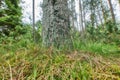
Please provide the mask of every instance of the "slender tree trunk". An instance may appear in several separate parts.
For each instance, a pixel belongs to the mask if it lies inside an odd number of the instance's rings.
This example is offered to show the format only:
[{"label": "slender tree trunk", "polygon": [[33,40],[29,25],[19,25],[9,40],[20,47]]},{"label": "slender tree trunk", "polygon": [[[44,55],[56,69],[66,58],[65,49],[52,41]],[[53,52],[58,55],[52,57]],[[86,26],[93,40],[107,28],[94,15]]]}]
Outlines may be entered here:
[{"label": "slender tree trunk", "polygon": [[112,0],[108,0],[109,4],[112,17],[113,22],[116,23],[115,15],[114,12],[113,7],[111,1]]},{"label": "slender tree trunk", "polygon": [[83,2],[83,8],[82,7],[83,13],[83,19],[84,29],[85,31],[86,25],[86,21],[85,17],[86,13],[85,7],[86,5],[84,3],[86,2]]},{"label": "slender tree trunk", "polygon": [[103,22],[101,17],[101,13],[99,7],[97,5],[97,12],[100,22],[101,25],[103,25]]},{"label": "slender tree trunk", "polygon": [[75,0],[70,0],[70,4],[69,2],[71,12],[71,16],[70,17],[71,21],[70,22],[72,27],[74,28],[75,26],[75,16],[76,12],[75,7]]},{"label": "slender tree trunk", "polygon": [[[106,25],[107,19],[105,13],[105,11],[103,5],[102,0],[100,1],[102,13],[105,25]],[[103,27],[104,27],[104,26],[103,25]]]},{"label": "slender tree trunk", "polygon": [[36,42],[36,38],[35,35],[36,37],[35,32],[35,0],[33,0],[33,9],[32,7],[33,11],[33,22],[32,20],[33,24],[33,41]]},{"label": "slender tree trunk", "polygon": [[84,29],[83,26],[83,16],[82,5],[81,0],[79,0],[79,18],[80,22],[79,23],[82,31]]},{"label": "slender tree trunk", "polygon": [[71,46],[70,33],[70,28],[69,17],[69,13],[67,0],[43,0],[43,26],[42,35],[43,41],[43,45],[48,47],[52,46],[59,47],[57,48],[64,46],[70,47]]},{"label": "slender tree trunk", "polygon": [[94,23],[95,19],[95,14],[91,9],[91,15],[90,16],[92,27],[95,27],[95,23],[94,25],[95,21]]},{"label": "slender tree trunk", "polygon": [[86,26],[85,25],[86,21],[85,17],[86,13],[84,9],[83,12],[83,19],[84,29],[84,31]]},{"label": "slender tree trunk", "polygon": [[0,9],[2,5],[2,1],[0,0]]},{"label": "slender tree trunk", "polygon": [[94,3],[91,1],[93,0],[91,0],[90,4],[90,8],[91,14],[90,15],[91,23],[92,27],[95,27],[95,10]]},{"label": "slender tree trunk", "polygon": [[75,0],[70,0],[69,6],[70,5],[71,14],[70,19],[72,21],[70,21],[72,28],[78,27],[77,19],[77,15],[75,7],[76,7],[76,5]]},{"label": "slender tree trunk", "polygon": [[[0,10],[2,7],[2,0],[0,0]],[[2,17],[2,13],[0,13],[0,17]]]}]

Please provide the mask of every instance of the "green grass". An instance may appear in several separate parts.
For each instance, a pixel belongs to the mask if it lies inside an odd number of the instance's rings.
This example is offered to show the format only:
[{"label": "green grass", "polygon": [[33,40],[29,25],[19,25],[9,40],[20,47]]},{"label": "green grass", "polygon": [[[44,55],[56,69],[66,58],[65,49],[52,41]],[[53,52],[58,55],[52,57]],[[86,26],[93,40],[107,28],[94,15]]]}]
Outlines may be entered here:
[{"label": "green grass", "polygon": [[107,44],[99,42],[87,41],[89,40],[83,41],[79,40],[79,38],[75,40],[73,40],[73,49],[70,50],[69,48],[68,50],[65,48],[61,49],[57,49],[52,47],[48,48],[49,49],[42,47],[40,44],[42,43],[36,44],[33,43],[27,39],[22,39],[18,41],[12,40],[14,39],[8,38],[10,39],[4,39],[0,44],[0,57],[1,55],[0,62],[0,80],[120,80],[120,60],[119,62],[120,56],[120,50],[118,46],[114,44]]},{"label": "green grass", "polygon": [[93,53],[102,55],[103,56],[110,56],[112,53],[112,57],[114,55],[120,55],[119,52],[120,54],[120,49],[117,45],[113,44],[107,44],[100,42],[86,41],[75,40],[73,43],[74,47],[74,49],[80,51],[80,50]]},{"label": "green grass", "polygon": [[[99,55],[92,53],[90,52],[101,52],[101,46],[111,49],[111,47],[100,44],[95,43],[95,44],[90,43],[88,46],[85,46],[79,49],[84,49],[81,51],[82,50],[77,51],[75,50],[71,51],[67,51],[59,50],[52,48],[46,49],[38,45],[32,44],[27,45],[27,47],[18,47],[14,45],[11,45],[12,47],[6,46],[7,48],[4,47],[5,45],[2,47],[0,49],[4,51],[5,54],[1,53],[0,54],[1,58],[0,59],[0,80],[119,80],[120,78],[120,63],[119,58],[105,58]],[[113,61],[117,61],[115,62],[113,64]],[[96,48],[100,48],[100,50],[98,49]],[[14,50],[13,51],[13,46],[14,48]],[[87,49],[87,53],[86,51]]]}]

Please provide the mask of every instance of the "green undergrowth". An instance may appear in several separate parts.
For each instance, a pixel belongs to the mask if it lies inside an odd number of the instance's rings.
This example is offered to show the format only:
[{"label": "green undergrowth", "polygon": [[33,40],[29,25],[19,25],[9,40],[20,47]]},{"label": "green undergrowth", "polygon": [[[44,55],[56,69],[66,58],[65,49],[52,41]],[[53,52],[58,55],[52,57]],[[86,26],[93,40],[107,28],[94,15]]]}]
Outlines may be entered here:
[{"label": "green undergrowth", "polygon": [[22,36],[20,36],[20,39],[14,40],[12,37],[6,37],[0,40],[0,57],[1,55],[0,62],[0,80],[120,80],[120,49],[118,45],[114,44],[107,44],[100,42],[96,42],[85,40],[83,41],[78,38],[75,40],[73,40],[73,48],[71,49],[64,48],[60,49],[52,48],[54,47],[46,48],[42,47],[41,42],[37,43],[38,44],[33,43],[30,37]]},{"label": "green undergrowth", "polygon": [[120,47],[118,45],[114,44],[107,44],[100,42],[95,41],[97,42],[95,42],[86,40],[86,41],[79,40],[75,40],[73,43],[74,49],[80,51],[81,50],[89,52],[96,54],[99,54],[103,56],[110,56],[113,55],[111,56],[115,55],[113,56],[118,55],[120,56]]},{"label": "green undergrowth", "polygon": [[[120,58],[116,58],[110,57],[108,58],[100,56],[102,55],[97,55],[93,53],[91,53],[93,49],[89,48],[94,46],[89,46],[86,50],[88,49],[87,53],[84,48],[80,48],[80,49],[84,49],[78,51],[77,49],[72,51],[66,50],[60,50],[52,48],[46,49],[38,45],[32,44],[28,44],[30,45],[26,45],[26,47],[19,47],[18,49],[16,45],[16,48],[14,44],[12,48],[8,47],[10,46],[5,46],[9,48],[4,48],[5,51],[3,51],[5,53],[0,53],[1,58],[0,59],[0,80],[120,80],[120,62],[119,60]],[[102,44],[93,44],[97,47],[101,45]],[[89,53],[88,51],[92,50]],[[1,50],[4,49],[2,47]]]}]

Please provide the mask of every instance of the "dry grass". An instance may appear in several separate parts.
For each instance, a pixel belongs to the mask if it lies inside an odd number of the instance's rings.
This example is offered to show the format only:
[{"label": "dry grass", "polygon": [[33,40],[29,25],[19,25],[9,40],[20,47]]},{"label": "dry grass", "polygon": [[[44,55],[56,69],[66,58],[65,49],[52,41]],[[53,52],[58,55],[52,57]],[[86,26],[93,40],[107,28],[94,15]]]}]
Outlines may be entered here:
[{"label": "dry grass", "polygon": [[120,80],[120,63],[119,59],[114,57],[110,58],[106,58],[99,55],[96,55],[91,53],[75,51],[63,51],[53,50],[52,48],[48,49],[40,48],[39,46],[35,46],[33,47],[25,48],[16,50],[15,52],[9,52],[8,50],[7,54],[1,54],[0,65],[0,80]]}]

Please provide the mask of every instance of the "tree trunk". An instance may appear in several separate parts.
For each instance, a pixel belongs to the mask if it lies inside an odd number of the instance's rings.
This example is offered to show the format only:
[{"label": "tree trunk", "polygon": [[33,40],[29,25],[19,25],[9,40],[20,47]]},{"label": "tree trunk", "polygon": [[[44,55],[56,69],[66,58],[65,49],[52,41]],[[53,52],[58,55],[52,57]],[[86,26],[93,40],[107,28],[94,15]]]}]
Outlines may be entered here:
[{"label": "tree trunk", "polygon": [[83,16],[82,5],[81,0],[79,0],[79,18],[80,22],[79,23],[82,31],[83,29],[84,31],[83,24]]},{"label": "tree trunk", "polygon": [[83,17],[84,29],[85,31],[86,26],[86,22],[85,15],[86,17],[86,12],[85,5],[86,7],[85,2],[83,2],[83,10],[82,8],[83,12]]},{"label": "tree trunk", "polygon": [[75,20],[75,14],[74,16],[75,10],[75,1],[74,0],[70,0],[70,3],[69,4],[71,13],[70,20],[70,24],[71,22],[70,27],[71,25],[73,29],[75,26],[74,22]]},{"label": "tree trunk", "polygon": [[90,18],[92,27],[95,27],[95,7],[93,1],[94,0],[91,0],[90,3],[90,13],[91,11]]},{"label": "tree trunk", "polygon": [[102,27],[106,26],[107,18],[106,17],[105,10],[103,6],[102,0],[100,1],[102,13],[105,25]]},{"label": "tree trunk", "polygon": [[101,12],[99,11],[101,11],[97,5],[97,12],[99,19],[101,25],[103,26],[103,21],[101,16]]},{"label": "tree trunk", "polygon": [[2,5],[2,1],[0,0],[0,9]]},{"label": "tree trunk", "polygon": [[33,15],[33,18],[32,16],[33,20],[32,23],[33,21],[32,27],[33,25],[33,41],[36,42],[36,38],[35,35],[36,37],[35,32],[35,0],[33,0],[33,9],[32,7],[33,13],[32,11]]},{"label": "tree trunk", "polygon": [[114,12],[113,7],[111,1],[112,0],[108,0],[109,4],[112,17],[113,22],[116,23]]},{"label": "tree trunk", "polygon": [[58,47],[68,46],[66,47],[70,46],[69,47],[71,46],[70,33],[70,29],[69,16],[69,12],[67,0],[43,0],[43,26],[42,35],[43,41],[43,45],[47,47],[54,46],[60,48]]},{"label": "tree trunk", "polygon": [[[2,9],[2,0],[0,0],[0,9]],[[2,13],[0,13],[0,17],[2,17]]]}]

